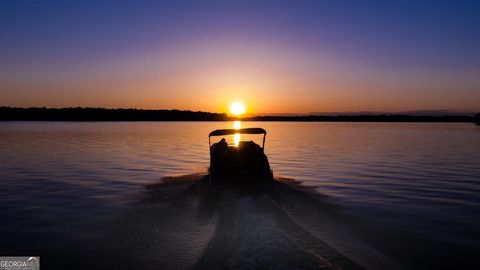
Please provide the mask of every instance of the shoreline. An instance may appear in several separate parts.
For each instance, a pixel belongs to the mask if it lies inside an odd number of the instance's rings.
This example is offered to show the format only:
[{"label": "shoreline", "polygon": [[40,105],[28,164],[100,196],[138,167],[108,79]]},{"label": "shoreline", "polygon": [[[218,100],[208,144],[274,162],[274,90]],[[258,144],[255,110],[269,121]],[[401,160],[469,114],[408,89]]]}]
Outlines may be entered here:
[{"label": "shoreline", "polygon": [[215,113],[199,111],[181,110],[160,110],[126,109],[86,108],[79,107],[75,108],[26,108],[0,107],[0,122],[17,121],[79,122],[145,122],[149,121],[156,122],[193,122],[220,122],[241,121],[264,122],[373,122],[414,123],[474,123],[478,122],[478,115],[473,114],[431,115],[415,115],[387,113],[383,114],[333,115],[317,115],[265,116],[235,117],[229,116],[225,113]]}]

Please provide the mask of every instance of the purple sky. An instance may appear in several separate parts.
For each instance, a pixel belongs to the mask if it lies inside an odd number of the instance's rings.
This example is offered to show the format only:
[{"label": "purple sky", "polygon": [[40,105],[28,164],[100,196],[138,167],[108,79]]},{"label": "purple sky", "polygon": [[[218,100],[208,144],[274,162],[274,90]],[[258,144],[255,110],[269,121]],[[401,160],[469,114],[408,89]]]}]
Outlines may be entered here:
[{"label": "purple sky", "polygon": [[245,102],[249,113],[291,113],[361,111],[394,112],[420,110],[480,111],[480,1],[212,1],[27,1],[0,1],[0,106],[39,106],[56,107],[79,106],[155,108],[225,111],[231,102],[238,100]]}]

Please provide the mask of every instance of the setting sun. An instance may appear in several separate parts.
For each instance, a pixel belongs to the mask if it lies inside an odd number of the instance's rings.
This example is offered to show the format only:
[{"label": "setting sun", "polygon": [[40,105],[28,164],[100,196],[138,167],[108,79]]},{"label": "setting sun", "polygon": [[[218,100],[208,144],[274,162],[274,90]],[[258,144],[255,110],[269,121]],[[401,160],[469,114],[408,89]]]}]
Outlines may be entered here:
[{"label": "setting sun", "polygon": [[230,109],[230,113],[234,115],[238,116],[244,113],[245,113],[246,109],[245,105],[241,102],[235,102],[231,104]]}]

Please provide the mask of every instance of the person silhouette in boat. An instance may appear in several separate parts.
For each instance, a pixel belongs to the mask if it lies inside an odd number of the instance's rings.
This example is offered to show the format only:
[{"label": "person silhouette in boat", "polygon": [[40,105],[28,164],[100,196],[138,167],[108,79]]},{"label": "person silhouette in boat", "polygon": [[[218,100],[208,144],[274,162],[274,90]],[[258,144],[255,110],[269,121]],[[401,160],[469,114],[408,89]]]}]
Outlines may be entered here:
[{"label": "person silhouette in boat", "polygon": [[215,143],[211,146],[212,150],[211,152],[216,154],[218,156],[222,156],[226,153],[228,149],[228,145],[225,139],[226,138],[222,138],[219,142]]},{"label": "person silhouette in boat", "polygon": [[222,138],[220,141],[211,145],[211,170],[220,170],[224,168],[225,164],[226,157],[228,153],[228,144],[225,139],[226,138]]}]

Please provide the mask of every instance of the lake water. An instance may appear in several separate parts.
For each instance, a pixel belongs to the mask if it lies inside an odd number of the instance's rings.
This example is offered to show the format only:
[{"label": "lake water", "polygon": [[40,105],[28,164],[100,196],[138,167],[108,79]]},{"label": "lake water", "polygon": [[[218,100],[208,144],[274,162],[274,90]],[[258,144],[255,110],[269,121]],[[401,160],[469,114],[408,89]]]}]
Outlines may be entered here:
[{"label": "lake water", "polygon": [[[263,127],[268,131],[265,149],[275,175],[292,178],[326,196],[331,203],[339,206],[343,214],[355,219],[345,224],[358,239],[383,254],[401,267],[419,269],[432,267],[449,268],[473,263],[480,244],[480,128],[470,124],[426,123],[328,123],[282,122],[243,122],[242,127]],[[43,249],[59,249],[77,239],[87,238],[96,233],[92,228],[116,215],[150,184],[159,182],[161,177],[206,172],[209,164],[208,141],[207,133],[215,129],[232,127],[232,122],[116,122],[84,123],[58,122],[1,122],[0,130],[0,237],[10,244],[0,246],[1,254],[24,254],[29,251],[41,255]]]}]

